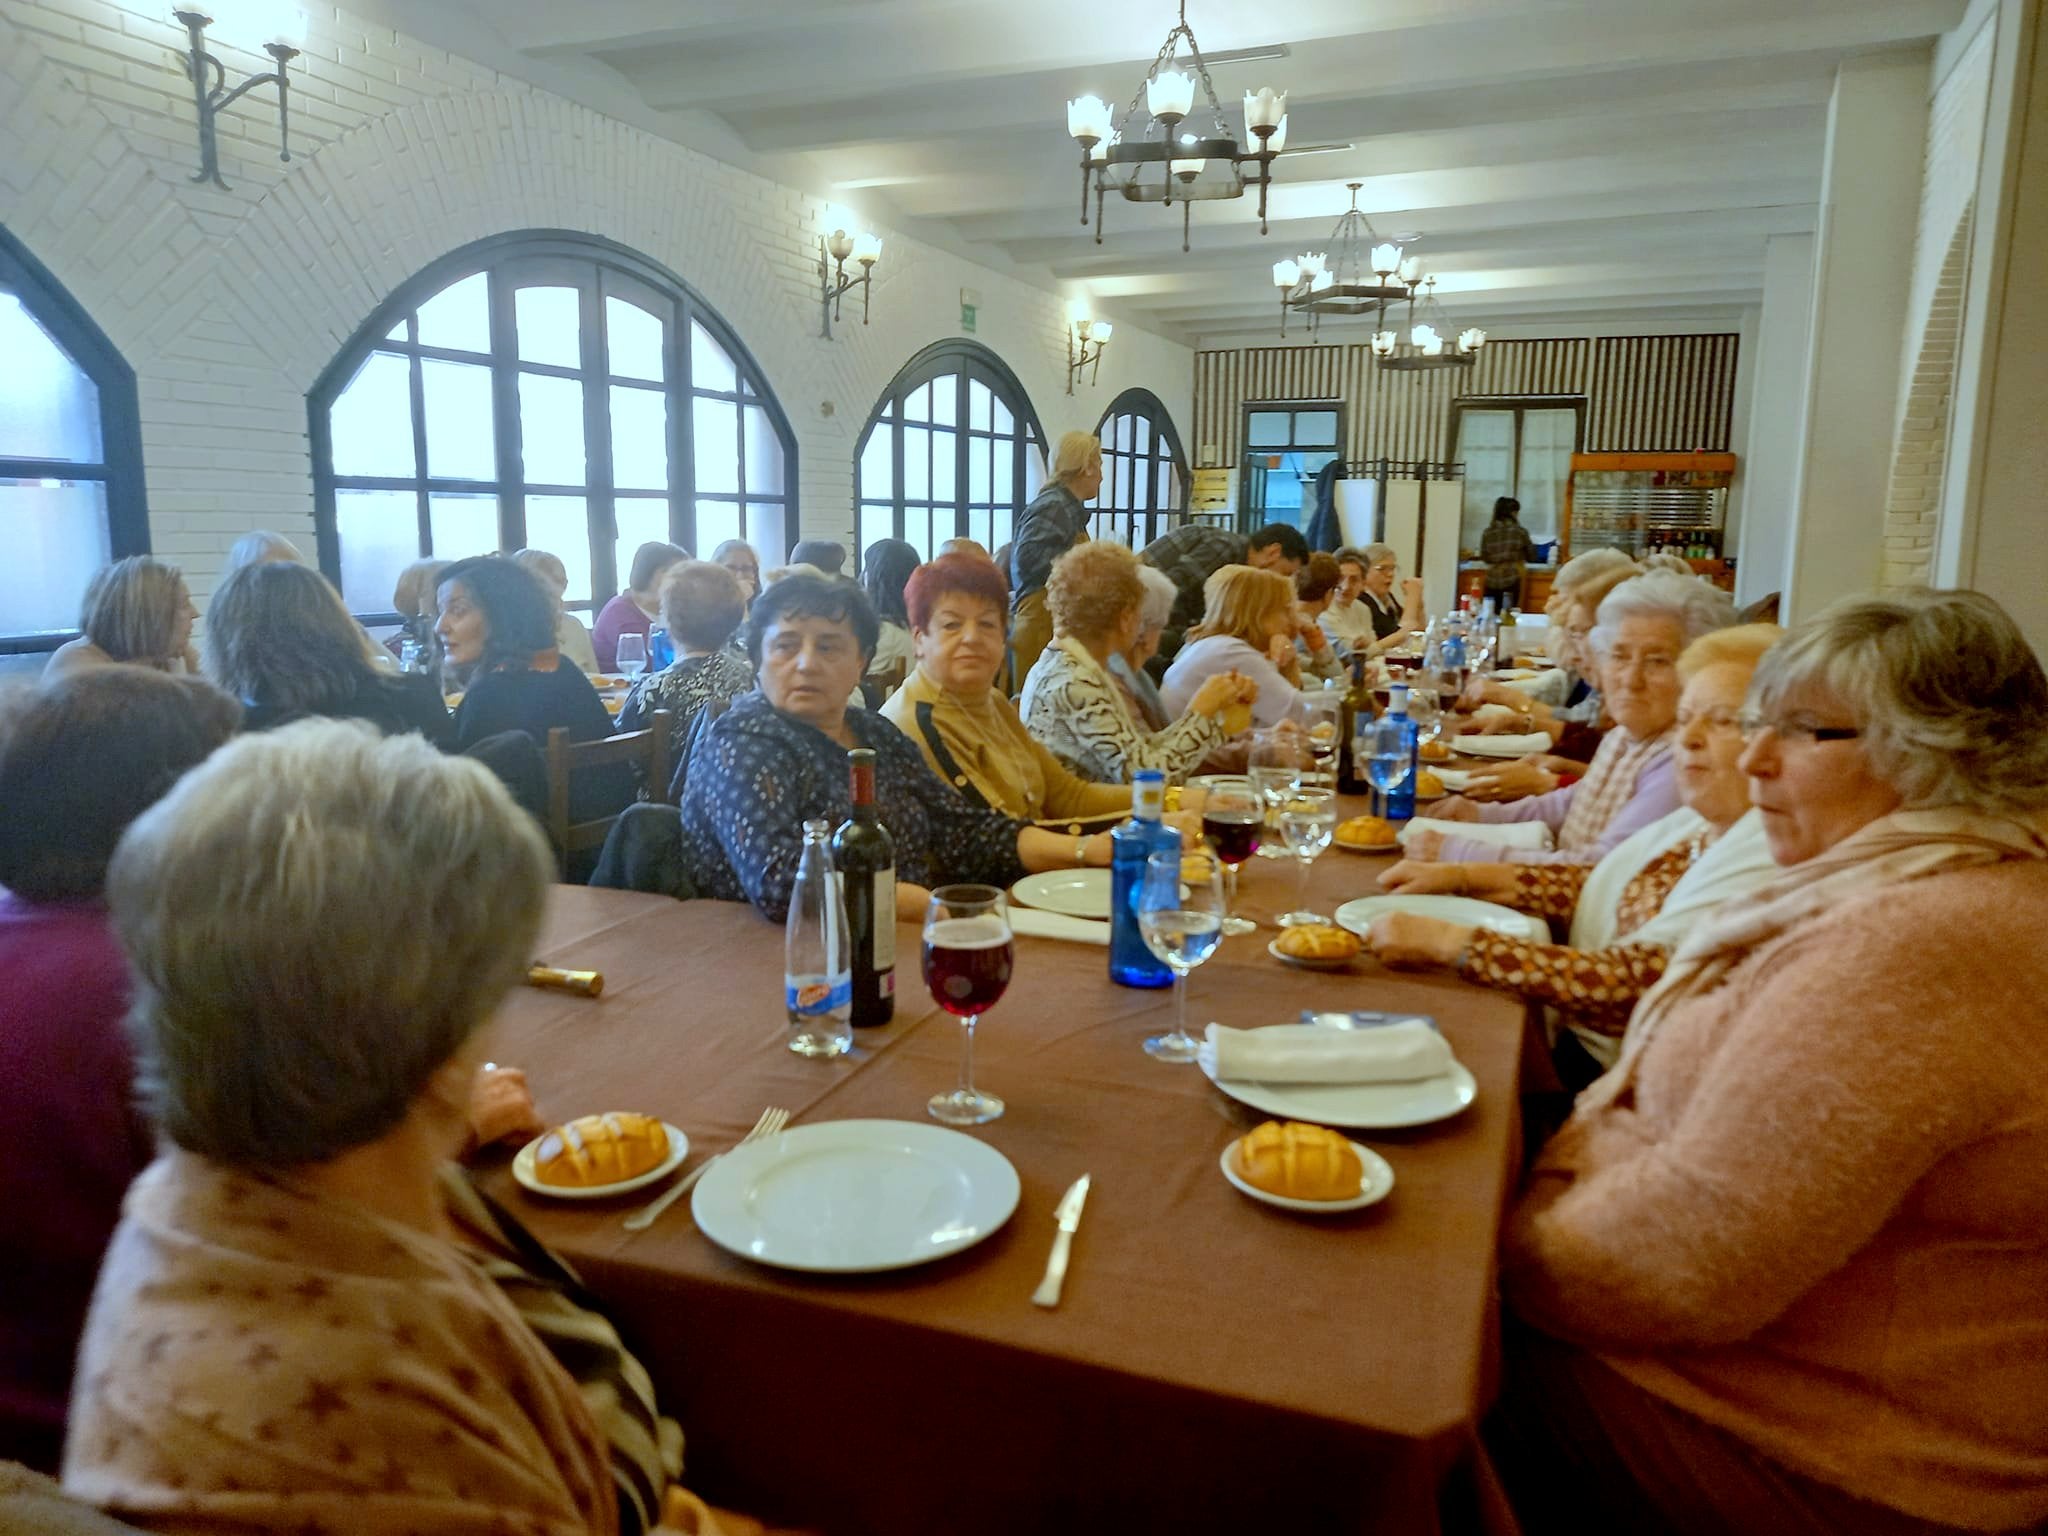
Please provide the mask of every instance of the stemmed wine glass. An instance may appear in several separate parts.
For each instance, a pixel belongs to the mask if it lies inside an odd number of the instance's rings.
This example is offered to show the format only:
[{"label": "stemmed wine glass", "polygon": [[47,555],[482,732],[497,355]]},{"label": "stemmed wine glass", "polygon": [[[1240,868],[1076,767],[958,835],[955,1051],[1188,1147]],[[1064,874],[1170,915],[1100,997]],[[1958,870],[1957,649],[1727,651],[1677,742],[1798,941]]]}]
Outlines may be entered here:
[{"label": "stemmed wine glass", "polygon": [[1292,711],[1292,717],[1302,730],[1310,760],[1307,771],[1301,781],[1327,787],[1335,787],[1342,694],[1333,688],[1303,689]]},{"label": "stemmed wine glass", "polygon": [[1408,713],[1416,728],[1418,744],[1425,744],[1440,739],[1446,727],[1446,707],[1440,703],[1440,695],[1425,688],[1410,688]]},{"label": "stemmed wine glass", "polygon": [[1283,804],[1280,814],[1281,827],[1285,843],[1297,860],[1297,899],[1295,908],[1278,919],[1282,928],[1312,924],[1329,924],[1332,920],[1308,908],[1308,880],[1312,863],[1331,842],[1336,819],[1334,791],[1318,787],[1300,787]]},{"label": "stemmed wine glass", "polygon": [[999,888],[973,883],[942,886],[931,893],[923,933],[922,968],[926,984],[937,1006],[962,1020],[963,1052],[959,1087],[929,1099],[927,1112],[944,1124],[959,1126],[983,1124],[1004,1114],[1003,1099],[978,1091],[973,1084],[973,1036],[980,1015],[1002,997],[1012,976],[1015,949],[1004,894]]},{"label": "stemmed wine glass", "polygon": [[646,670],[648,663],[648,642],[646,636],[635,633],[627,633],[618,638],[616,659],[619,672],[630,680],[637,680]]},{"label": "stemmed wine glass", "polygon": [[1301,729],[1289,723],[1256,732],[1248,761],[1247,776],[1264,801],[1266,835],[1257,851],[1262,857],[1287,858],[1277,819],[1280,806],[1300,784],[1304,771],[1313,771],[1313,758]]},{"label": "stemmed wine glass", "polygon": [[1264,820],[1264,809],[1260,795],[1253,789],[1248,779],[1226,779],[1211,780],[1202,809],[1202,831],[1224,869],[1225,897],[1223,932],[1227,935],[1242,935],[1256,931],[1257,923],[1234,915],[1239,865],[1259,848]]},{"label": "stemmed wine glass", "polygon": [[1188,974],[1207,959],[1221,941],[1225,909],[1220,876],[1221,861],[1204,848],[1186,854],[1171,848],[1149,856],[1137,903],[1141,934],[1149,950],[1174,973],[1178,1022],[1172,1032],[1145,1039],[1144,1050],[1158,1060],[1183,1064],[1195,1060],[1200,1043],[1186,1031],[1186,995]]}]

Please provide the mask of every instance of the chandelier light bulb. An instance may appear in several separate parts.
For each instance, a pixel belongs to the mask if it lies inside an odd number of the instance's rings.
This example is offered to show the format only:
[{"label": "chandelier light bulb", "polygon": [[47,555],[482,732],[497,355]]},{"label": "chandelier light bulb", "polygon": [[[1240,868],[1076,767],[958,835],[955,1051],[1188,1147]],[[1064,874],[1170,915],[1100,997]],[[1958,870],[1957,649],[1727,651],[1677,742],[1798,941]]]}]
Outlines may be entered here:
[{"label": "chandelier light bulb", "polygon": [[[1265,146],[1266,151],[1276,155],[1284,150],[1287,136],[1287,117],[1284,113],[1272,134],[1266,141]],[[1285,93],[1282,93],[1283,102]]]},{"label": "chandelier light bulb", "polygon": [[1411,329],[1410,338],[1411,344],[1419,351],[1426,355],[1432,356],[1441,355],[1443,348],[1443,339],[1434,327],[1425,323],[1416,325]]},{"label": "chandelier light bulb", "polygon": [[1284,291],[1290,291],[1299,285],[1302,276],[1300,264],[1293,260],[1283,260],[1273,265],[1272,272],[1274,285]]},{"label": "chandelier light bulb", "polygon": [[1419,257],[1408,255],[1401,260],[1397,269],[1398,275],[1404,284],[1412,286],[1420,280],[1422,273],[1422,264]]},{"label": "chandelier light bulb", "polygon": [[1390,275],[1397,270],[1401,262],[1401,252],[1398,246],[1390,242],[1377,245],[1372,248],[1370,260],[1373,271],[1383,277]]},{"label": "chandelier light bulb", "polygon": [[1180,158],[1169,161],[1172,174],[1185,180],[1191,180],[1202,173],[1206,163],[1205,158]]},{"label": "chandelier light bulb", "polygon": [[1147,79],[1146,88],[1148,110],[1157,118],[1176,120],[1186,116],[1193,104],[1194,82],[1186,73],[1167,69]]},{"label": "chandelier light bulb", "polygon": [[879,236],[871,233],[861,233],[854,238],[852,249],[853,260],[863,265],[871,266],[879,261],[883,242]]},{"label": "chandelier light bulb", "polygon": [[1326,269],[1316,273],[1311,283],[1311,293],[1321,292],[1335,286],[1335,274]]},{"label": "chandelier light bulb", "polygon": [[1486,333],[1482,328],[1470,327],[1461,332],[1458,338],[1458,347],[1461,352],[1475,352],[1486,343]]},{"label": "chandelier light bulb", "polygon": [[843,265],[855,249],[855,240],[843,229],[835,229],[826,237],[827,248],[834,262]]},{"label": "chandelier light bulb", "polygon": [[1371,344],[1374,355],[1383,357],[1391,356],[1396,348],[1396,334],[1391,330],[1381,330],[1374,334]]},{"label": "chandelier light bulb", "polygon": [[1091,95],[1068,101],[1068,130],[1071,136],[1084,143],[1099,142],[1108,138],[1110,134],[1111,109],[1101,98]]},{"label": "chandelier light bulb", "polygon": [[1326,268],[1326,253],[1316,252],[1304,252],[1299,259],[1299,264],[1302,275],[1311,279],[1324,275]]},{"label": "chandelier light bulb", "polygon": [[1247,91],[1244,95],[1244,114],[1248,132],[1257,135],[1261,129],[1276,130],[1284,120],[1286,112],[1287,92],[1275,92],[1271,87],[1263,87],[1255,91]]},{"label": "chandelier light bulb", "polygon": [[1110,321],[1099,321],[1094,324],[1093,331],[1093,339],[1098,347],[1105,345],[1111,339],[1114,328]]}]

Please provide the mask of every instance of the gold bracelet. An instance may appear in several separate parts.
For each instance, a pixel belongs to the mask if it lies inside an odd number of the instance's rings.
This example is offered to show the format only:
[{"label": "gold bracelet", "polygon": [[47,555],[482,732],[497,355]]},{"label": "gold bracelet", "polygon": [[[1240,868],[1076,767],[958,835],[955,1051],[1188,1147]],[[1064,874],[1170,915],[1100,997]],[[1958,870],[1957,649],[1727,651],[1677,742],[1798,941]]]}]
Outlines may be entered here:
[{"label": "gold bracelet", "polygon": [[1086,834],[1077,836],[1074,851],[1074,862],[1077,867],[1086,867],[1087,861],[1086,856],[1089,839]]}]

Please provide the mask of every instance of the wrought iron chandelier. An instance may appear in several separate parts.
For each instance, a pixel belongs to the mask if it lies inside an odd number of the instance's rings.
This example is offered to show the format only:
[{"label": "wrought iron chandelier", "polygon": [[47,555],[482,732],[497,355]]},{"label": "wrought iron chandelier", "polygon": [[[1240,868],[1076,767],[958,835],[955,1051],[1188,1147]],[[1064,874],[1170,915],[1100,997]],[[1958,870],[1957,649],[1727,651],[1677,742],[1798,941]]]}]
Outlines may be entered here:
[{"label": "wrought iron chandelier", "polygon": [[[1081,145],[1081,224],[1089,223],[1089,195],[1095,196],[1095,243],[1102,243],[1104,199],[1110,190],[1133,202],[1181,203],[1183,211],[1183,251],[1189,250],[1190,208],[1195,201],[1241,198],[1248,185],[1258,188],[1261,234],[1267,231],[1267,192],[1273,160],[1286,145],[1286,92],[1264,88],[1244,93],[1245,136],[1254,147],[1243,147],[1226,120],[1181,1],[1178,23],[1169,33],[1139,89],[1119,119],[1101,98],[1090,95],[1068,102],[1068,132]],[[1198,82],[1204,101],[1199,111],[1195,96]],[[1186,45],[1186,66],[1181,68],[1180,47]]]},{"label": "wrought iron chandelier", "polygon": [[1285,336],[1289,311],[1306,313],[1311,334],[1319,330],[1322,315],[1357,316],[1375,313],[1383,324],[1386,301],[1410,298],[1421,277],[1420,258],[1405,254],[1399,242],[1382,240],[1357,204],[1363,182],[1348,183],[1352,207],[1339,219],[1325,251],[1308,251],[1272,266],[1273,281],[1281,300],[1281,336]]},{"label": "wrought iron chandelier", "polygon": [[1487,338],[1484,329],[1469,327],[1454,333],[1447,315],[1434,295],[1435,278],[1431,275],[1407,290],[1405,338],[1387,326],[1383,300],[1379,324],[1370,344],[1380,367],[1398,371],[1419,371],[1457,367],[1472,367]]}]

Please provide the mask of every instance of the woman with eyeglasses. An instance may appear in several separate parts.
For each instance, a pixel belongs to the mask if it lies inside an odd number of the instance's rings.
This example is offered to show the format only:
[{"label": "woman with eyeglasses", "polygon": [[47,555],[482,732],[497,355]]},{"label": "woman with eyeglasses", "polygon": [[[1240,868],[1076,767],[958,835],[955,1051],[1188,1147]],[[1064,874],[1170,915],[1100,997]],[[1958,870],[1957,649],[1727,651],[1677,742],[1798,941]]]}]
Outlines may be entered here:
[{"label": "woman with eyeglasses", "polygon": [[2048,676],[2008,614],[1975,592],[1923,592],[1846,600],[1794,631],[1761,662],[1746,705],[1742,765],[1779,873],[1688,937],[1631,1021],[1618,1065],[1585,1093],[1537,1163],[1504,1235],[1503,1292],[1522,1326],[1510,1334],[1506,1393],[1489,1438],[1526,1529],[1910,1533],[2036,1529],[2048,1512],[2048,1034],[2038,1027],[2048,984]]}]

